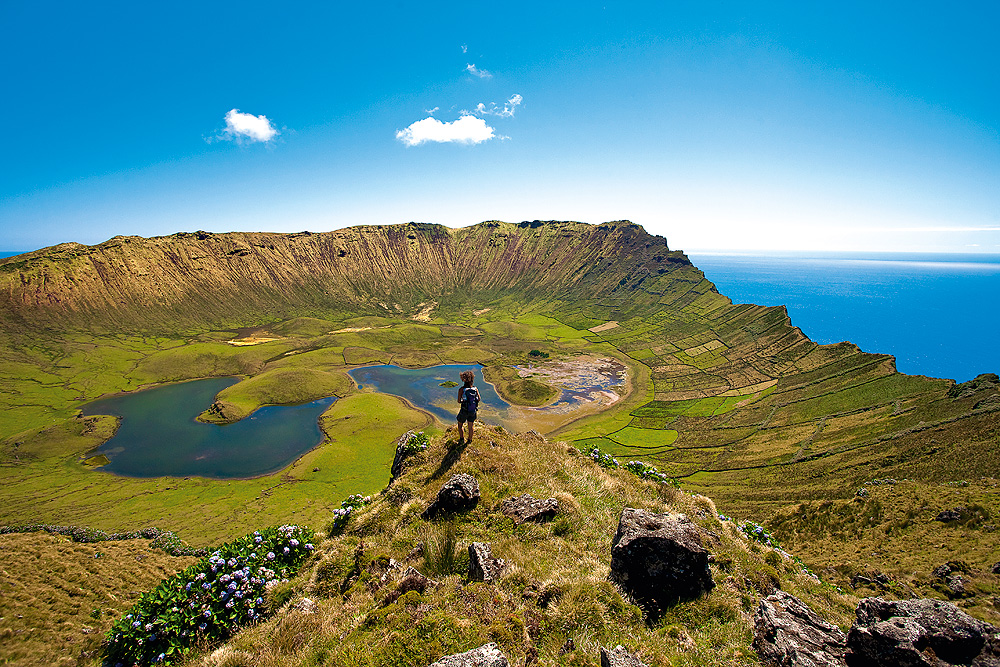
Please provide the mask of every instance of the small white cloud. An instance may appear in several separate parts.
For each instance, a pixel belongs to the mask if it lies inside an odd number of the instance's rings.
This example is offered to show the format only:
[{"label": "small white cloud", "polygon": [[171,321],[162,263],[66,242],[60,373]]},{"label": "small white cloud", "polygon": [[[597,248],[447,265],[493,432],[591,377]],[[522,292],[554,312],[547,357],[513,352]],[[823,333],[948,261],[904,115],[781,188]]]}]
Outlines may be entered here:
[{"label": "small white cloud", "polygon": [[435,108],[423,110],[429,115],[432,115],[440,109],[439,105],[434,107]]},{"label": "small white cloud", "polygon": [[477,68],[475,64],[467,64],[465,70],[474,75],[480,78],[485,79],[492,78],[492,73],[486,70]]},{"label": "small white cloud", "polygon": [[415,122],[406,128],[396,133],[396,138],[408,146],[416,146],[427,142],[477,144],[495,138],[494,128],[490,127],[483,119],[470,115],[462,115],[459,119],[451,122],[443,122],[431,117]]},{"label": "small white cloud", "polygon": [[234,108],[225,114],[226,125],[218,139],[222,140],[258,142],[267,142],[274,138],[278,133],[268,118],[263,115],[255,116],[251,114],[241,112]]},{"label": "small white cloud", "polygon": [[460,48],[463,54],[467,53],[468,49],[468,46],[464,44],[460,46]]},{"label": "small white cloud", "polygon": [[501,117],[513,117],[517,108],[523,102],[523,97],[519,94],[514,94],[504,105],[503,107],[499,107],[496,103],[492,103],[488,109],[483,103],[479,103],[476,108],[474,113],[481,115],[493,115]]}]

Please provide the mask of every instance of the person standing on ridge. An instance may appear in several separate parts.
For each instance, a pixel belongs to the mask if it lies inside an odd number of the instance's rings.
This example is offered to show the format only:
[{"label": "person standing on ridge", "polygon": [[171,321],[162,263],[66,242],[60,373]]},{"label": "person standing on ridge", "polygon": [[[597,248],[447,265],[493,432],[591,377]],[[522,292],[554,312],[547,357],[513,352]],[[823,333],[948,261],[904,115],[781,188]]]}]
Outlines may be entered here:
[{"label": "person standing on ridge", "polygon": [[460,378],[464,383],[458,392],[458,402],[461,406],[457,416],[459,435],[459,444],[465,442],[464,438],[463,427],[466,422],[468,423],[468,443],[473,439],[473,424],[476,419],[480,398],[478,390],[473,384],[474,380],[474,373],[470,369],[460,373]]}]

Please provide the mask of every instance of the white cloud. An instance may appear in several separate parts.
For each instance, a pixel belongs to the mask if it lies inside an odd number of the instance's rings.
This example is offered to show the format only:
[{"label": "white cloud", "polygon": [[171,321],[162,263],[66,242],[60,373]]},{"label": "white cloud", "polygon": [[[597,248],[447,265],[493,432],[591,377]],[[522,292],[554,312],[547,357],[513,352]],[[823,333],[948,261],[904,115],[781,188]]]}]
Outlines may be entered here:
[{"label": "white cloud", "polygon": [[474,112],[481,115],[493,115],[501,117],[513,117],[517,108],[522,103],[523,97],[519,94],[514,94],[504,105],[501,109],[496,103],[491,103],[490,107],[486,107],[484,103],[479,103]]},{"label": "white cloud", "polygon": [[486,70],[477,68],[475,64],[467,64],[465,70],[478,77],[484,79],[492,78],[492,73]]},{"label": "white cloud", "polygon": [[219,138],[225,140],[257,142],[267,142],[274,138],[278,133],[269,119],[263,115],[255,116],[251,114],[241,112],[234,108],[225,114],[226,127]]},{"label": "white cloud", "polygon": [[461,49],[463,54],[467,53],[468,49],[468,46],[464,44],[460,46]]},{"label": "white cloud", "polygon": [[416,146],[427,142],[477,144],[495,138],[494,128],[488,126],[484,120],[470,115],[462,115],[459,119],[451,122],[443,122],[431,117],[413,123],[406,128],[396,133],[396,138],[408,146]]},{"label": "white cloud", "polygon": [[439,105],[434,107],[434,108],[430,109],[426,109],[424,110],[428,115],[432,115],[440,109]]}]

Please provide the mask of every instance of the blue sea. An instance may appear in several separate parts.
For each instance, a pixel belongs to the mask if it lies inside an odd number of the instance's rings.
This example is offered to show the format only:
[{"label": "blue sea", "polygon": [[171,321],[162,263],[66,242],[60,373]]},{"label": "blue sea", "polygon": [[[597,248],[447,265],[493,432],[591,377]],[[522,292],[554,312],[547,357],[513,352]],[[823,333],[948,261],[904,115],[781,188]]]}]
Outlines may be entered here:
[{"label": "blue sea", "polygon": [[793,324],[818,343],[850,341],[865,351],[895,355],[899,372],[966,381],[983,372],[1000,372],[1000,255],[964,254],[830,254],[818,253],[763,256],[690,253],[689,257],[724,294],[737,303],[786,306]]},{"label": "blue sea", "polygon": [[[864,350],[895,355],[900,372],[966,381],[982,372],[1000,372],[1000,255],[966,254],[835,254],[829,253],[753,255],[690,253],[689,257],[723,293],[737,303],[786,306],[793,324],[801,328],[811,339],[819,343],[852,342]],[[0,251],[0,257],[17,253]]]}]

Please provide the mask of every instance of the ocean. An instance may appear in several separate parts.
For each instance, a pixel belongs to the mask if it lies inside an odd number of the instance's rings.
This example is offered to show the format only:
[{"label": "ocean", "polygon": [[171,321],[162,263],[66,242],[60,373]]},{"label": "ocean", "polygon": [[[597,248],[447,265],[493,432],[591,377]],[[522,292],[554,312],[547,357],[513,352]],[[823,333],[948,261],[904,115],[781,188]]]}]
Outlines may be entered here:
[{"label": "ocean", "polygon": [[[809,253],[769,255],[690,253],[689,257],[723,293],[737,303],[786,306],[793,324],[801,328],[812,340],[821,343],[849,341],[868,351],[894,355],[900,372],[966,381],[983,372],[1000,372],[1000,255],[966,254],[858,254]],[[16,252],[0,252],[0,258]]]},{"label": "ocean", "polygon": [[689,257],[723,293],[737,303],[786,306],[792,323],[817,343],[852,342],[866,351],[895,355],[899,372],[966,381],[983,372],[1000,372],[1000,255],[964,254],[856,254],[810,253],[761,256],[728,254],[690,253]]}]

